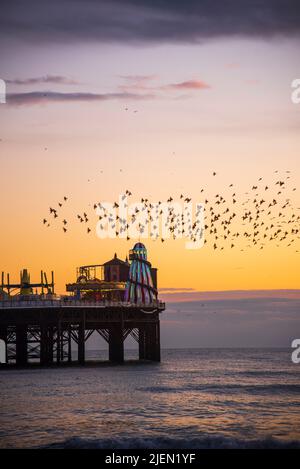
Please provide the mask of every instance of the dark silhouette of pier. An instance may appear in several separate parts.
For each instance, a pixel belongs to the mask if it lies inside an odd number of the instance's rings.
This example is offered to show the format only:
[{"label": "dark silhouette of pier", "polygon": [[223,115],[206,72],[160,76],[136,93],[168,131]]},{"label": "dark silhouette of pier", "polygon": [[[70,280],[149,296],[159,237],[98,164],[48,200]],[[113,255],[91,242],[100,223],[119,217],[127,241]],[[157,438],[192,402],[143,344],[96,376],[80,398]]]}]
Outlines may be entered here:
[{"label": "dark silhouette of pier", "polygon": [[78,355],[77,360],[82,366],[85,362],[85,347],[87,339],[94,333],[98,333],[108,344],[110,362],[120,363],[124,362],[124,341],[129,334],[138,342],[139,350],[139,359],[155,361],[160,361],[160,332],[159,313],[165,309],[164,303],[157,301],[152,304],[138,305],[121,302],[98,301],[92,302],[71,299],[59,300],[45,300],[25,300],[15,301],[5,300],[0,302],[0,338],[6,343],[6,363],[25,366],[31,361],[37,361],[44,366],[72,362],[72,349],[77,347]]},{"label": "dark silhouette of pier", "polygon": [[20,283],[10,283],[10,276],[2,273],[0,291],[0,340],[4,341],[6,353],[5,361],[8,365],[27,366],[33,361],[45,366],[72,362],[72,349],[77,348],[77,363],[84,365],[86,342],[93,333],[98,333],[108,344],[110,362],[120,363],[124,362],[124,342],[128,335],[132,336],[139,346],[139,359],[143,360],[160,361],[160,328],[159,315],[165,308],[165,304],[158,300],[157,283],[157,269],[153,268],[147,258],[147,250],[143,244],[137,242],[124,262],[116,256],[103,265],[97,264],[78,267],[76,282],[65,285],[71,296],[56,295],[54,291],[54,272],[51,273],[51,282],[48,282],[46,273],[41,271],[40,283],[31,283],[29,272],[25,268],[20,273]]}]

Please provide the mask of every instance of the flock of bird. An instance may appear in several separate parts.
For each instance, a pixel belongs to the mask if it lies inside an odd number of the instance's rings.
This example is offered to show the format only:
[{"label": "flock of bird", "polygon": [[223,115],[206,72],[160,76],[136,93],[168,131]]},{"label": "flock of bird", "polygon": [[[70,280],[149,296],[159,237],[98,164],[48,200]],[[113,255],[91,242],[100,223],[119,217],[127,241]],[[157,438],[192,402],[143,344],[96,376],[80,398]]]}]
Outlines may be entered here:
[{"label": "flock of bird", "polygon": [[[58,209],[50,207],[49,206],[49,211],[50,217],[52,214],[53,219],[59,218],[58,217]],[[67,232],[67,227],[68,223],[66,219],[63,219],[62,222],[62,228],[65,233]],[[62,202],[58,202],[58,207],[61,208],[65,202],[67,202],[68,199],[65,195]],[[49,219],[43,218],[43,223],[46,227],[50,227],[50,223]]]},{"label": "flock of bird", "polygon": [[[278,175],[273,183],[266,183],[262,177],[249,187],[248,192],[240,194],[233,183],[227,186],[224,194],[218,193],[210,199],[205,188],[198,189],[204,204],[204,227],[198,218],[199,212],[195,213],[196,221],[193,222],[192,215],[178,212],[172,203],[177,200],[171,196],[166,200],[169,205],[165,227],[173,239],[184,237],[194,242],[200,240],[204,228],[204,243],[211,246],[213,250],[220,250],[237,248],[241,251],[254,247],[261,250],[272,243],[278,247],[281,245],[289,248],[295,246],[295,252],[299,252],[297,248],[297,242],[300,238],[300,208],[294,208],[286,191],[295,192],[297,188],[289,188],[290,171],[286,171],[283,175]],[[128,219],[122,218],[106,208],[99,202],[93,203],[93,209],[97,210],[100,228],[104,229],[109,225],[115,232],[116,236],[130,240],[130,230],[134,227],[141,237],[151,227],[149,234],[151,239],[158,240],[165,242],[166,237],[159,233],[159,224],[157,220],[162,214],[162,200],[155,204],[143,197],[140,202]],[[49,216],[43,219],[43,223],[47,228],[52,224],[52,220],[61,219],[61,228],[65,234],[69,229],[70,224],[66,219],[60,216],[59,211],[68,200],[66,196],[58,204],[58,208],[49,207]],[[84,212],[75,214],[77,221],[84,226],[87,234],[91,234],[90,215]],[[192,202],[192,197],[182,194],[178,197],[183,202]],[[126,190],[122,198],[126,199],[132,195],[132,191]],[[114,201],[113,208],[118,209],[120,204]],[[218,173],[214,171],[211,176],[216,177]],[[141,222],[141,211],[144,215]],[[198,198],[197,203],[202,202]]]}]

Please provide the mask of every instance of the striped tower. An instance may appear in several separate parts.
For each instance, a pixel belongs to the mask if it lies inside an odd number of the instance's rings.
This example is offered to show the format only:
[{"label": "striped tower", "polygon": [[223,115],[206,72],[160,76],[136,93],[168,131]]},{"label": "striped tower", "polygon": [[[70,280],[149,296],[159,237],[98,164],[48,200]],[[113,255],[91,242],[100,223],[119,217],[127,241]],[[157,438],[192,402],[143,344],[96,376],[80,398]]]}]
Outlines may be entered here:
[{"label": "striped tower", "polygon": [[136,243],[132,250],[129,253],[129,259],[132,261],[130,267],[129,274],[129,278],[126,285],[125,301],[133,303],[149,304],[157,300],[157,291],[154,287],[151,272],[151,264],[147,260],[147,251],[143,243]]}]

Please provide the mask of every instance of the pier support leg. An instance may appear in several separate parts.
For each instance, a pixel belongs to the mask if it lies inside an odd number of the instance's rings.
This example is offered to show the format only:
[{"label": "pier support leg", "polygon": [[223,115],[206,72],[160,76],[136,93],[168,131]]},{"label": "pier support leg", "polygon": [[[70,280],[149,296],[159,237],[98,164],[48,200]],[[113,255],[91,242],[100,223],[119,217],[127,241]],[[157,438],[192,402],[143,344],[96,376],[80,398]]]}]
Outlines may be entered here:
[{"label": "pier support leg", "polygon": [[153,361],[160,361],[160,328],[159,321],[145,325],[145,339],[144,344],[145,342],[145,359]]},{"label": "pier support leg", "polygon": [[141,360],[145,359],[145,337],[146,339],[145,331],[143,327],[140,327],[139,330],[139,359]]},{"label": "pier support leg", "polygon": [[61,334],[60,340],[61,344],[61,360],[63,363],[64,359],[64,332],[62,329]]},{"label": "pier support leg", "polygon": [[61,325],[62,324],[58,323],[57,330],[57,343],[56,354],[56,358],[57,364],[60,364],[61,358]]},{"label": "pier support leg", "polygon": [[50,326],[48,330],[48,363],[53,363],[53,350],[54,336],[53,338],[54,331],[52,326]]},{"label": "pier support leg", "polygon": [[122,327],[118,325],[113,325],[109,330],[109,360],[113,362],[120,363],[124,362],[124,351],[123,332]]},{"label": "pier support leg", "polygon": [[159,319],[155,325],[155,340],[154,338],[155,346],[155,361],[161,362],[161,354],[160,335],[160,324]]},{"label": "pier support leg", "polygon": [[16,328],[16,364],[22,366],[27,364],[27,326],[25,325],[17,325]]},{"label": "pier support leg", "polygon": [[82,322],[79,324],[78,335],[78,362],[83,365],[85,362],[85,329],[84,322]]},{"label": "pier support leg", "polygon": [[5,363],[8,363],[8,359],[7,340],[7,327],[3,326],[5,327],[1,327],[0,332],[0,339],[4,341],[5,345]]},{"label": "pier support leg", "polygon": [[71,341],[72,343],[71,336],[71,326],[69,326],[68,329],[68,362],[71,363],[72,361],[72,356]]},{"label": "pier support leg", "polygon": [[47,326],[45,325],[41,325],[40,336],[40,364],[43,365],[47,365],[48,363],[48,359],[49,355],[48,352],[49,343],[48,338],[48,333]]}]

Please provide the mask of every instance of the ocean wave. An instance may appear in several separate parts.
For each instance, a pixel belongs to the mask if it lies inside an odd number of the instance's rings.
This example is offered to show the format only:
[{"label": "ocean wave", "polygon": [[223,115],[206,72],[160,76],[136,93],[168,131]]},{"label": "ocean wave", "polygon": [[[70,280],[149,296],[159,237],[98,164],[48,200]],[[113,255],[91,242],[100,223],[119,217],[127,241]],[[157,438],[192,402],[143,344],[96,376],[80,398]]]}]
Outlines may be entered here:
[{"label": "ocean wave", "polygon": [[[247,370],[245,371],[241,371],[235,372],[237,375],[253,377],[266,377],[285,376],[283,377],[291,376],[295,376],[295,371],[279,370]],[[229,375],[233,375],[230,371]]]},{"label": "ocean wave", "polygon": [[300,395],[300,385],[296,384],[282,384],[276,383],[274,384],[259,384],[255,385],[241,384],[189,384],[182,386],[159,386],[141,387],[136,390],[145,392],[158,393],[173,393],[193,391],[206,392],[213,392],[217,394],[243,393],[254,394],[264,394],[268,393],[268,395],[281,394],[293,394]]},{"label": "ocean wave", "polygon": [[286,441],[270,438],[251,440],[247,440],[231,438],[220,436],[204,436],[199,438],[183,439],[176,439],[168,437],[120,438],[98,439],[89,439],[77,437],[70,438],[60,442],[52,443],[38,448],[46,449],[138,449],[300,449],[300,440],[290,440]]}]

